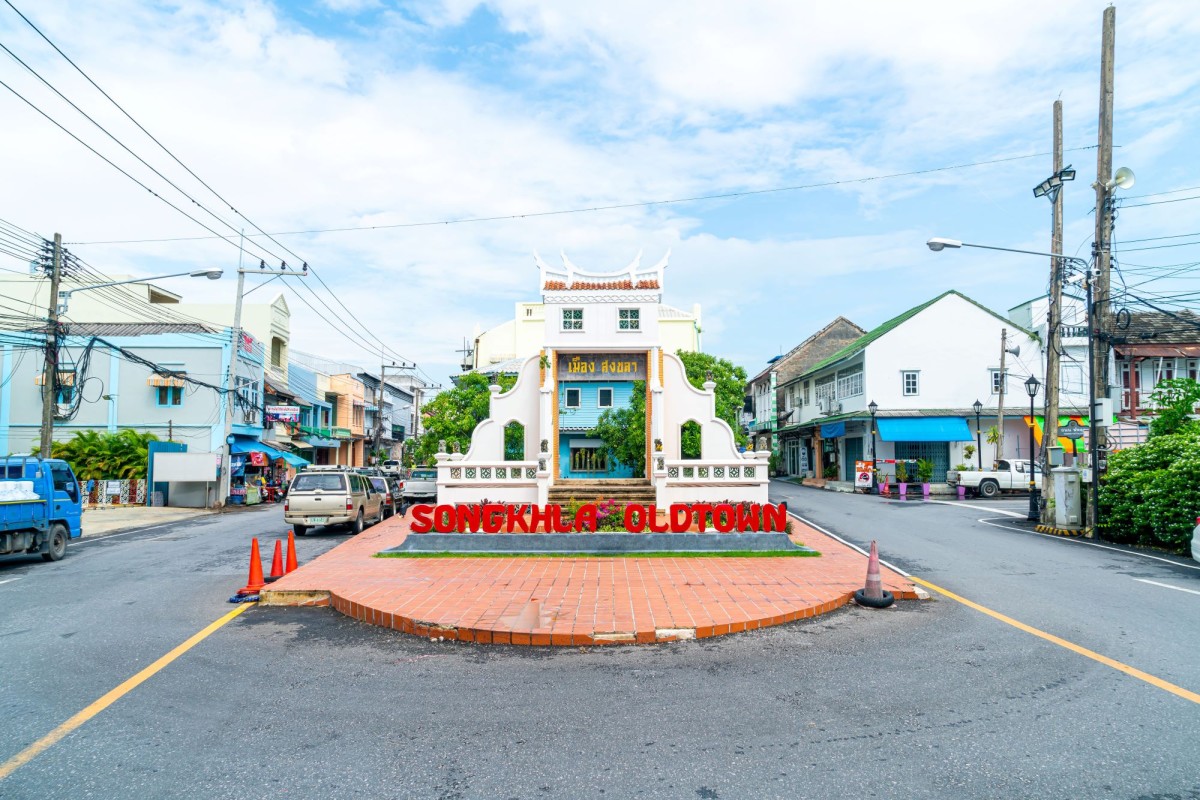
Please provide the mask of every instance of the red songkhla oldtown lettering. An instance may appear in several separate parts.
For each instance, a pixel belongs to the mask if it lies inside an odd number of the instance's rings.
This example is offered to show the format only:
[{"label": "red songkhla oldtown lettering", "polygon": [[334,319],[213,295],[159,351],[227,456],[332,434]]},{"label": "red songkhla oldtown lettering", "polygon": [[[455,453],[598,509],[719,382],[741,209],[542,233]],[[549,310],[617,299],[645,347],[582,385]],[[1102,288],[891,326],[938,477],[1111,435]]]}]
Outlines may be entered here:
[{"label": "red songkhla oldtown lettering", "polygon": [[[411,532],[416,533],[481,532],[485,533],[596,532],[598,525],[598,505],[586,503],[575,511],[573,518],[559,505],[523,505],[484,503],[485,504],[440,505],[418,504],[412,507]],[[786,504],[758,504],[696,503],[692,504],[672,504],[659,520],[659,510],[655,505],[627,504],[624,510],[624,526],[627,532],[686,532],[694,526],[702,533],[711,528],[718,532],[785,531],[787,523]]]}]

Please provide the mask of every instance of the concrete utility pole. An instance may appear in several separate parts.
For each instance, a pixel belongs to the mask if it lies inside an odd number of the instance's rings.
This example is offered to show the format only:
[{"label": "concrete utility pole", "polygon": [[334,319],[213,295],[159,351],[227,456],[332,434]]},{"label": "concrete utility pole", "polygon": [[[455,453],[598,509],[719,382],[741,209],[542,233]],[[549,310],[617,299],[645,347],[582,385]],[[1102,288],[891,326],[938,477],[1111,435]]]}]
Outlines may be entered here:
[{"label": "concrete utility pole", "polygon": [[[1057,258],[1051,258],[1050,293],[1047,320],[1047,366],[1045,378],[1045,413],[1042,442],[1042,454],[1048,453],[1047,448],[1057,443],[1058,431],[1062,310],[1062,262]],[[1062,169],[1063,142],[1062,135],[1062,100],[1056,100],[1053,105],[1053,175],[1059,174]],[[1063,201],[1060,190],[1054,198],[1052,205],[1052,230],[1051,253],[1058,254],[1062,252]],[[1053,522],[1054,492],[1047,458],[1043,463],[1042,495],[1046,502],[1042,506],[1042,522],[1048,524]]]},{"label": "concrete utility pole", "polygon": [[53,439],[53,424],[58,391],[58,336],[59,330],[58,297],[62,266],[62,236],[57,232],[54,237],[49,305],[48,310],[48,328],[44,362],[42,415],[40,435],[40,453],[42,458],[50,458]]},{"label": "concrete utility pole", "polygon": [[1004,402],[1007,381],[1006,368],[1007,340],[1007,328],[1002,329],[1000,363],[1000,377],[998,390],[998,402],[997,425],[998,437],[995,452],[995,460],[998,461],[1002,458],[1004,437]]},{"label": "concrete utility pole", "polygon": [[1098,424],[1096,418],[1098,401],[1109,396],[1108,378],[1109,366],[1110,270],[1111,264],[1110,241],[1111,216],[1109,183],[1112,177],[1112,138],[1114,87],[1115,7],[1110,6],[1104,10],[1103,19],[1097,161],[1094,255],[1097,272],[1093,287],[1094,327],[1088,334],[1095,341],[1090,366],[1094,406],[1088,410],[1092,424],[1089,439],[1092,473],[1092,527],[1095,532],[1099,516],[1098,489],[1101,453],[1107,450],[1106,429]]},{"label": "concrete utility pole", "polygon": [[[232,454],[232,429],[237,389],[238,365],[242,336],[241,324],[246,270],[239,259],[237,290],[231,334],[231,349],[228,374],[226,384],[224,426],[225,440],[223,446],[219,506],[224,506],[230,496],[232,476],[231,472]],[[272,277],[281,276],[307,277],[307,263],[303,265],[302,270],[288,270],[286,263],[282,264],[279,270],[267,270],[264,262],[260,260],[260,267],[253,273]]]},{"label": "concrete utility pole", "polygon": [[[377,452],[380,447],[384,428],[383,411],[385,396],[385,389],[384,385],[386,377],[386,371],[389,366],[381,361],[381,369],[379,382],[379,386],[377,392],[377,418],[376,429],[373,440],[372,453]],[[402,369],[407,367],[402,366],[398,367],[394,361],[390,366],[392,369]]]}]

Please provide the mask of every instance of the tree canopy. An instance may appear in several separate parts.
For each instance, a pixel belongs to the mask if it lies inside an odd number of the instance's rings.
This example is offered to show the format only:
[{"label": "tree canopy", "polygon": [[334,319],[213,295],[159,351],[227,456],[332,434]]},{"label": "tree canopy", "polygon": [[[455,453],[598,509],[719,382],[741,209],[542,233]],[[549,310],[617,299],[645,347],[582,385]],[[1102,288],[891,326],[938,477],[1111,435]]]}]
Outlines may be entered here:
[{"label": "tree canopy", "polygon": [[[457,386],[441,392],[423,408],[423,422],[424,432],[412,450],[415,465],[432,464],[440,441],[444,440],[448,449],[456,442],[463,453],[470,447],[471,435],[477,425],[489,415],[490,403],[489,376],[470,372],[460,378]],[[505,392],[515,384],[515,376],[500,375],[496,381]],[[506,430],[506,451],[510,448]]]},{"label": "tree canopy", "polygon": [[[51,449],[51,457],[64,459],[70,464],[77,478],[81,480],[122,479],[145,479],[148,473],[148,442],[159,440],[153,433],[140,433],[130,428],[114,433],[87,430],[75,432],[73,438],[67,441],[53,441]],[[34,448],[33,452],[37,454],[40,448]]]}]

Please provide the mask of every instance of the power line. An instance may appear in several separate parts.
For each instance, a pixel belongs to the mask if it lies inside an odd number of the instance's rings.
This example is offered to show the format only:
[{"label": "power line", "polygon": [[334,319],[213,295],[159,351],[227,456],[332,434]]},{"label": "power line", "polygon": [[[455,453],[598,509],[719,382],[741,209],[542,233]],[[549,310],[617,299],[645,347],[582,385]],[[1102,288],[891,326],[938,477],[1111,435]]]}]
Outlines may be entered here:
[{"label": "power line", "polygon": [[[263,236],[283,236],[396,229],[481,223],[563,215],[659,206],[711,200],[727,199],[856,184],[990,165],[1045,156],[1050,154],[1043,152],[951,165],[850,179],[845,179],[757,190],[733,191],[679,198],[631,202],[567,209],[519,213],[515,214],[364,226],[348,226],[274,232]],[[136,244],[208,240],[211,236],[180,237],[74,242],[70,244],[83,245]],[[1095,149],[1095,145],[1069,148],[1067,152]]]},{"label": "power line", "polygon": [[1134,204],[1128,204],[1123,202],[1119,205],[1123,209],[1135,208],[1140,207],[1188,201],[1200,199],[1200,195],[1170,199],[1166,200],[1152,201]]}]

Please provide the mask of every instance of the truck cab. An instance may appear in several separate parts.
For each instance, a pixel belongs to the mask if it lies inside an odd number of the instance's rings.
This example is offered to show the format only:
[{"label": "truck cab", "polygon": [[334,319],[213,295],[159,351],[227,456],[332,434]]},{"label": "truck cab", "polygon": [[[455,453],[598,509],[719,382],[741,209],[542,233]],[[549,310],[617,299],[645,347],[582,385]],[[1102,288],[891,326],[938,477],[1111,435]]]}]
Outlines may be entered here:
[{"label": "truck cab", "polygon": [[0,459],[0,555],[27,553],[40,553],[45,561],[58,561],[64,556],[68,540],[82,537],[82,499],[79,484],[69,464],[62,459],[42,459],[32,456],[10,456]]}]

